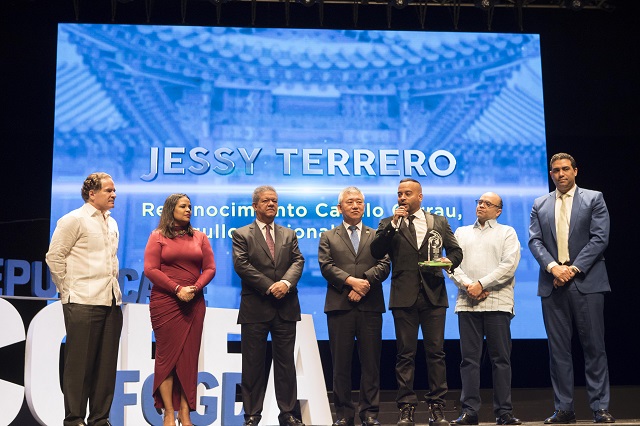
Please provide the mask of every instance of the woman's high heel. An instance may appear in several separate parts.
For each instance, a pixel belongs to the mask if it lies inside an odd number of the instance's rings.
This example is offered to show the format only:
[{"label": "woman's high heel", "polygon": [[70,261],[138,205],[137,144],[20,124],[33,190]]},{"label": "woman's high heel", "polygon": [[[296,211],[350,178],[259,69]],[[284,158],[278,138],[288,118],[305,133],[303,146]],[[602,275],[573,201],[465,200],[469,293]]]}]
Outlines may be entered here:
[{"label": "woman's high heel", "polygon": [[[163,423],[164,425],[164,421],[167,416],[167,412],[163,409],[162,410],[162,415]],[[175,421],[175,412],[173,413],[174,419]],[[178,422],[179,424],[179,419]]]},{"label": "woman's high heel", "polygon": [[193,423],[187,423],[189,424],[184,423],[183,424],[181,420],[178,415],[177,421],[177,425],[180,426],[194,426]]}]

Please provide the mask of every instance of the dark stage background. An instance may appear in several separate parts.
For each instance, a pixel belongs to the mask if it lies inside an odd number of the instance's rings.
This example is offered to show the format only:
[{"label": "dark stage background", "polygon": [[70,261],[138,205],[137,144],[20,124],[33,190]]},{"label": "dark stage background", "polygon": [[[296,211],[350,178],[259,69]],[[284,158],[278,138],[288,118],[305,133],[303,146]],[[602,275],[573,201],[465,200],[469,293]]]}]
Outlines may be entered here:
[{"label": "dark stage background", "polygon": [[[612,220],[610,243],[606,255],[613,291],[606,300],[607,343],[611,384],[615,386],[640,385],[640,370],[634,363],[637,359],[637,309],[640,293],[636,279],[638,222],[634,214],[637,209],[637,162],[640,142],[638,64],[640,60],[640,1],[619,0],[614,11],[525,8],[523,18],[524,32],[541,34],[541,42],[548,154],[565,151],[575,156],[579,166],[578,185],[604,192]],[[56,56],[56,30],[58,22],[75,22],[73,0],[3,0],[0,4],[1,91],[0,170],[0,257],[42,262],[49,242],[50,190]],[[550,387],[546,340],[517,340],[513,342],[513,386],[517,388]],[[24,343],[0,349],[0,379],[23,385]],[[251,26],[251,6],[249,2],[222,4],[220,26]],[[352,4],[325,4],[324,28],[354,28]],[[258,2],[255,25],[262,27],[286,26],[285,4]],[[111,22],[111,2],[107,0],[80,1],[80,22],[107,23]],[[210,1],[189,1],[185,24],[192,25],[216,25],[216,8]],[[358,29],[387,29],[387,15],[385,6],[359,6]],[[181,24],[180,1],[155,1],[151,24]],[[145,1],[117,2],[116,23],[146,23]],[[430,31],[454,31],[450,7],[428,6],[425,27]],[[318,5],[308,8],[291,3],[290,27],[319,28]],[[487,30],[486,12],[465,6],[461,11],[458,30],[480,32]],[[421,30],[416,7],[392,11],[391,29]],[[492,30],[498,32],[519,32],[515,9],[496,7]],[[453,389],[460,389],[458,341],[446,341],[449,385]],[[394,389],[395,342],[387,341],[384,346],[382,389]],[[26,328],[32,315],[43,306],[40,302],[14,302],[21,306]],[[331,374],[327,342],[320,341],[320,347],[328,386]],[[416,373],[416,388],[427,388],[422,361]],[[577,349],[576,385],[584,385],[581,356]],[[488,361],[485,366],[486,383],[491,379]]]}]

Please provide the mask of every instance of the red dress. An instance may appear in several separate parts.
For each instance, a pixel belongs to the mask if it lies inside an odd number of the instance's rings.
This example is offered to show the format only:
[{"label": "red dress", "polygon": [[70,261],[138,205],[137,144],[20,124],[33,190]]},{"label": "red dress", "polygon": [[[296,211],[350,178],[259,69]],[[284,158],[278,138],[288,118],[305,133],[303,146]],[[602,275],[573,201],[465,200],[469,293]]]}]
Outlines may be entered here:
[{"label": "red dress", "polygon": [[[194,235],[177,236],[173,239],[166,238],[156,231],[151,232],[144,254],[144,273],[153,284],[151,291],[149,311],[156,340],[156,351],[153,390],[155,408],[165,408],[158,389],[161,383],[175,370],[173,393],[173,404],[176,411],[180,406],[180,386],[184,391],[191,411],[196,410],[196,395],[199,354],[206,306],[203,297],[202,290],[213,278],[216,270],[213,252],[208,238],[201,232],[194,230]],[[195,297],[189,302],[180,301],[174,291],[177,285],[186,286],[195,285],[198,289]]]}]

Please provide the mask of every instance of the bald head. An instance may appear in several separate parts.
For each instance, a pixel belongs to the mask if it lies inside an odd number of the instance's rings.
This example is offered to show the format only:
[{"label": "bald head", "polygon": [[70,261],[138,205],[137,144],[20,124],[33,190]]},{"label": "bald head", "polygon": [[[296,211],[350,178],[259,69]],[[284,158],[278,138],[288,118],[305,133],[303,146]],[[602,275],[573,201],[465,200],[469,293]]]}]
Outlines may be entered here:
[{"label": "bald head", "polygon": [[476,208],[476,215],[479,223],[482,225],[488,220],[496,219],[501,214],[503,205],[501,197],[495,193],[491,192],[485,192],[479,199]]}]

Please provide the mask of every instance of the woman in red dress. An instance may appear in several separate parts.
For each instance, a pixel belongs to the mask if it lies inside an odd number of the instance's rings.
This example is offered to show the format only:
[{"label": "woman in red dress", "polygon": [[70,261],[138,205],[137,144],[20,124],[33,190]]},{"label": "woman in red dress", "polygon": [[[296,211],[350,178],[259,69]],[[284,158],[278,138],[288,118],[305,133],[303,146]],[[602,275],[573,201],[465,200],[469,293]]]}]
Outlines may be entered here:
[{"label": "woman in red dress", "polygon": [[165,201],[158,227],[151,233],[144,253],[144,272],[153,284],[150,297],[150,316],[156,340],[156,349],[153,391],[155,408],[164,409],[164,426],[176,425],[175,411],[178,410],[178,422],[185,426],[191,426],[190,411],[195,411],[199,352],[206,306],[201,290],[213,279],[216,270],[213,252],[209,241],[205,234],[192,228],[190,221],[191,205],[189,197],[185,194],[172,194]]}]

